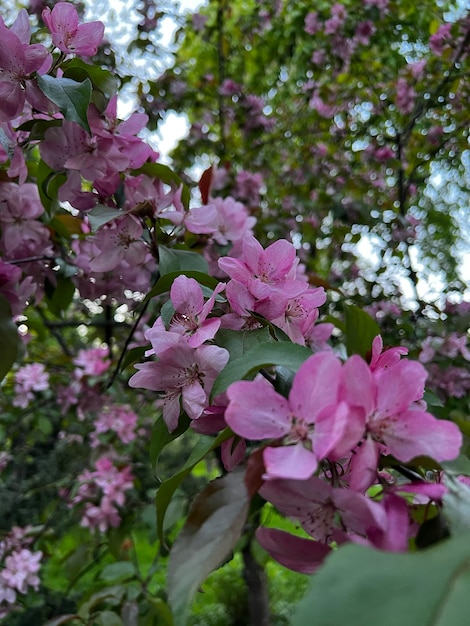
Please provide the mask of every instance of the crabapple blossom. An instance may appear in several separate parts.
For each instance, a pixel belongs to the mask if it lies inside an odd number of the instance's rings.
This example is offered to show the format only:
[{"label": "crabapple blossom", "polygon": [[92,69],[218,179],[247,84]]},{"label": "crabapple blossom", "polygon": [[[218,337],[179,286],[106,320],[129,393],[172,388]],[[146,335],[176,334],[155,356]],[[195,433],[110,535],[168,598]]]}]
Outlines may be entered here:
[{"label": "crabapple blossom", "polygon": [[43,391],[49,389],[49,375],[45,370],[44,364],[40,363],[30,363],[17,370],[15,377],[15,390],[16,396],[13,401],[13,405],[22,408],[26,408],[34,397],[33,391]]},{"label": "crabapple blossom", "polygon": [[104,533],[111,527],[119,527],[121,520],[117,507],[125,504],[125,492],[133,488],[133,475],[130,467],[126,465],[119,470],[108,456],[102,456],[95,463],[95,470],[91,472],[87,470],[77,477],[80,485],[76,494],[71,500],[70,505],[76,505],[84,502],[85,504],[81,525]]},{"label": "crabapple blossom", "polygon": [[2,42],[0,49],[0,123],[16,119],[23,111],[26,100],[39,110],[51,108],[51,104],[40,91],[33,77],[34,73],[43,74],[48,70],[52,59],[46,48],[41,44],[29,45],[30,35],[30,29],[28,16],[26,10],[22,8],[11,28],[7,28],[0,15],[0,38]]},{"label": "crabapple blossom", "polygon": [[192,348],[185,337],[179,333],[162,331],[158,326],[147,331],[146,336],[152,343],[153,351],[158,357],[158,362],[149,362],[135,365],[139,371],[130,378],[129,383],[130,387],[138,387],[160,392],[164,419],[170,432],[174,431],[177,427],[180,413],[180,398],[183,408],[191,419],[198,419],[208,404],[208,399],[214,380],[227,362],[229,357],[228,351],[220,347],[208,345],[202,345],[196,348]]},{"label": "crabapple blossom", "polygon": [[135,430],[137,425],[138,417],[129,406],[117,405],[106,405],[100,413],[98,417],[94,422],[95,430],[91,434],[91,443],[92,447],[96,447],[100,445],[99,435],[111,431],[115,432],[122,443],[128,444],[136,438],[136,434]]},{"label": "crabapple blossom", "polygon": [[196,348],[205,342],[213,338],[220,326],[220,318],[207,318],[214,306],[216,297],[226,286],[222,283],[218,284],[210,298],[204,304],[204,298],[202,290],[198,282],[194,279],[181,275],[174,280],[170,292],[170,298],[175,310],[169,325],[169,331],[179,333],[186,337],[190,346]]},{"label": "crabapple blossom", "polygon": [[110,366],[111,362],[108,358],[109,354],[109,349],[106,347],[98,347],[79,350],[78,355],[74,358],[73,362],[77,367],[75,374],[78,379],[82,378],[84,376],[99,376],[105,372]]},{"label": "crabapple blossom", "polygon": [[74,6],[68,2],[59,2],[53,5],[52,11],[48,6],[42,12],[42,19],[52,35],[53,44],[64,54],[74,54],[86,56],[92,56],[96,54],[97,49],[103,38],[104,32],[104,27],[103,23],[99,21],[95,21],[83,24],[78,23],[78,14]]},{"label": "crabapple blossom", "polygon": [[282,478],[307,479],[316,471],[319,462],[339,443],[346,425],[347,414],[343,403],[339,402],[338,396],[341,366],[340,361],[329,352],[321,352],[308,358],[301,366],[294,378],[288,399],[280,395],[264,379],[234,382],[227,390],[229,404],[225,413],[225,420],[235,433],[247,439],[282,439],[283,445],[275,447],[267,446],[262,453],[266,469],[265,479]]},{"label": "crabapple blossom", "polygon": [[252,228],[257,220],[253,217],[249,216],[248,212],[244,205],[235,201],[231,196],[224,199],[220,198],[211,198],[208,205],[194,208],[189,211],[185,219],[185,225],[190,232],[197,234],[207,234],[211,235],[215,242],[221,245],[226,245],[230,242],[234,243],[239,241],[245,237],[252,234]]},{"label": "crabapple blossom", "polygon": [[275,297],[294,298],[303,293],[307,287],[303,281],[296,279],[296,269],[299,262],[294,246],[285,240],[278,240],[264,250],[259,242],[253,236],[247,236],[243,239],[242,248],[242,257],[238,259],[224,257],[219,260],[219,266],[229,277],[245,286],[254,297],[260,300],[274,299]]}]

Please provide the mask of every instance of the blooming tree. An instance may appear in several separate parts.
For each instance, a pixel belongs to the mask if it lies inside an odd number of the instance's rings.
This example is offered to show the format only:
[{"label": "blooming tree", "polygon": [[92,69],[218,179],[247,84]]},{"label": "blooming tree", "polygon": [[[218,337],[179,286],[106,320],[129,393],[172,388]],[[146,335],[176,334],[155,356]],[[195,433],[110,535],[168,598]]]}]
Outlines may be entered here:
[{"label": "blooming tree", "polygon": [[[447,127],[462,124],[468,18],[432,25],[426,44],[398,28],[388,1],[365,1],[354,15],[351,2],[327,4],[315,13],[300,2],[286,21],[293,34],[300,28],[307,47],[288,51],[297,87],[285,107],[304,106],[327,122],[306,138],[294,122],[288,136],[275,120],[280,110],[275,86],[269,94],[252,93],[226,73],[223,30],[227,7],[217,6],[219,80],[207,73],[203,84],[217,100],[217,120],[210,108],[200,128],[194,120],[186,149],[194,156],[218,124],[221,162],[205,170],[193,191],[184,173],[175,173],[139,135],[150,119],[139,111],[120,121],[115,75],[95,58],[103,44],[104,23],[83,21],[73,4],[61,1],[39,12],[44,30],[32,32],[25,8],[10,25],[1,20],[0,81],[0,312],[3,449],[0,461],[6,503],[0,547],[0,613],[11,620],[21,605],[34,612],[34,594],[62,593],[63,603],[42,602],[40,619],[49,624],[186,624],[195,591],[239,547],[243,554],[246,577],[256,574],[249,623],[266,623],[257,550],[297,573],[315,573],[307,608],[315,604],[315,582],[339,570],[343,559],[381,559],[395,569],[386,589],[391,598],[402,586],[399,558],[411,558],[420,577],[426,574],[418,553],[426,548],[430,558],[445,563],[435,582],[444,589],[469,555],[458,535],[468,532],[468,405],[462,401],[470,386],[461,363],[470,359],[464,328],[447,329],[444,321],[468,317],[466,302],[449,303],[434,327],[417,292],[416,337],[402,333],[392,342],[391,320],[403,316],[400,307],[369,291],[365,308],[350,281],[320,276],[321,259],[310,260],[316,228],[324,246],[328,224],[334,224],[329,272],[341,266],[336,243],[342,232],[338,219],[389,234],[393,255],[402,251],[414,282],[410,244],[419,223],[410,200],[422,189],[431,166],[408,162],[424,141],[435,142],[442,161],[462,136]],[[299,153],[315,154],[315,166],[305,160],[293,169],[292,154],[279,155],[289,180],[284,193],[272,182],[282,168],[262,160],[268,133],[281,131]],[[376,83],[359,86],[348,78],[369,47],[375,50],[396,25],[385,56],[378,56],[377,73],[391,57],[396,65]],[[237,3],[231,17],[247,29],[256,13],[256,38],[285,24],[286,5],[259,2],[245,24]],[[193,469],[212,463],[212,479],[196,496],[181,489]],[[429,62],[433,72],[452,63],[430,101],[422,91]],[[377,227],[369,187],[391,197],[380,206],[394,214]],[[153,89],[181,95],[188,89],[166,73]],[[190,46],[212,17],[211,7],[194,17]],[[323,65],[335,75],[337,89],[305,66],[306,57],[315,69]],[[178,449],[171,475],[161,475],[161,456]],[[445,596],[445,609],[460,614],[467,599]],[[334,204],[342,187],[349,190],[341,202],[346,215],[335,216]],[[410,623],[425,623],[425,609],[419,603]],[[308,187],[310,199],[297,202],[292,191]],[[374,621],[395,606],[384,601]],[[144,567],[141,553],[151,551],[155,558]],[[190,510],[177,512],[182,493]],[[151,89],[147,108],[159,106]],[[337,147],[322,145],[327,135],[332,135]],[[64,588],[59,572],[64,566],[69,580]],[[308,212],[312,201],[319,203],[318,216]],[[279,81],[294,87],[288,71]],[[354,165],[362,158],[368,173]],[[226,160],[233,147],[233,170]],[[167,568],[166,591],[160,579]],[[195,99],[193,115],[204,100]],[[259,171],[241,169],[245,162]]]}]

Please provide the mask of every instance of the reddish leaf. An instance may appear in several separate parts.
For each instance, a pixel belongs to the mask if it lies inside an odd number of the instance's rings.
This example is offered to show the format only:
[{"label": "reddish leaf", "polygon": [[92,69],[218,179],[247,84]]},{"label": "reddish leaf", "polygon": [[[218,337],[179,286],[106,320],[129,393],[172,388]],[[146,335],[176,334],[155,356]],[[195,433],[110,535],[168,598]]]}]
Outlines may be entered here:
[{"label": "reddish leaf", "polygon": [[209,198],[212,185],[213,173],[213,166],[211,166],[205,170],[201,176],[200,180],[198,184],[203,204],[207,204]]},{"label": "reddish leaf", "polygon": [[171,551],[168,572],[168,599],[173,612],[176,626],[185,626],[192,597],[206,577],[223,562],[233,549],[239,538],[244,527],[250,500],[245,483],[244,470],[236,470],[223,477],[212,481],[194,501],[187,520]]}]

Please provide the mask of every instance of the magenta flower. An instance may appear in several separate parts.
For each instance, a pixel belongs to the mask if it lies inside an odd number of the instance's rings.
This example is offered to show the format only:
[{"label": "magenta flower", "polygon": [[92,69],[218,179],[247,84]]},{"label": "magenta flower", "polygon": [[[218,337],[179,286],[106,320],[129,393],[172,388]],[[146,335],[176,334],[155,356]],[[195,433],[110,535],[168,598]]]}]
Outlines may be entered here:
[{"label": "magenta flower", "polygon": [[52,40],[54,45],[65,54],[72,53],[79,55],[92,56],[96,54],[97,49],[103,38],[104,32],[104,25],[100,20],[78,25],[78,13],[72,4],[67,2],[59,2],[54,5],[52,10],[47,6],[42,13],[42,19],[52,35]]},{"label": "magenta flower", "polygon": [[170,293],[170,297],[175,309],[175,313],[170,322],[169,331],[184,335],[187,339],[190,346],[194,348],[201,346],[204,342],[213,338],[219,328],[221,323],[219,318],[206,319],[214,306],[216,297],[225,287],[224,283],[219,283],[210,298],[204,304],[204,298],[202,290],[198,282],[194,279],[181,275],[174,280]]},{"label": "magenta flower", "polygon": [[323,352],[312,356],[302,364],[295,376],[288,400],[280,395],[263,379],[235,382],[227,389],[227,395],[230,401],[225,413],[226,422],[236,434],[250,440],[281,439],[284,445],[274,447],[269,446],[264,449],[263,456],[266,469],[265,479],[282,478],[307,479],[317,470],[319,460],[323,459],[339,443],[346,425],[347,414],[346,406],[338,401],[338,396],[341,367],[340,361],[329,352]]},{"label": "magenta flower", "polygon": [[171,433],[177,426],[180,413],[180,398],[183,408],[191,419],[198,419],[209,402],[209,394],[215,379],[227,362],[230,355],[226,349],[215,346],[203,345],[195,349],[191,347],[183,336],[177,333],[155,330],[146,332],[146,337],[151,339],[154,351],[159,358],[159,362],[151,362],[135,365],[140,371],[133,375],[129,381],[131,387],[140,387],[161,393],[161,401],[163,409],[163,417]]}]

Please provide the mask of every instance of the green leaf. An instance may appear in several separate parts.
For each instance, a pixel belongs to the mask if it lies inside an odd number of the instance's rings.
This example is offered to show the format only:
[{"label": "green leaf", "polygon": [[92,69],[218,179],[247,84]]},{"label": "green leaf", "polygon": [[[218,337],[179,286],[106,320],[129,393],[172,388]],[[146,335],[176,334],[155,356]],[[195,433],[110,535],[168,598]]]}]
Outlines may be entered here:
[{"label": "green leaf", "polygon": [[36,172],[36,180],[41,202],[44,207],[47,211],[50,211],[53,201],[57,200],[58,191],[62,184],[64,184],[66,180],[66,173],[58,173],[50,168],[44,161],[40,160]]},{"label": "green leaf", "polygon": [[224,561],[234,548],[243,530],[248,512],[250,499],[244,480],[244,471],[237,470],[211,482],[194,501],[185,524],[171,550],[168,568],[168,599],[173,612],[175,624],[179,626],[186,626],[191,601],[195,593],[208,575]]},{"label": "green leaf", "polygon": [[87,212],[87,217],[89,218],[91,227],[93,232],[96,232],[100,227],[109,222],[123,215],[123,211],[114,208],[103,205],[97,205]]},{"label": "green leaf", "polygon": [[327,559],[325,565],[313,576],[310,589],[299,605],[292,622],[292,626],[309,626],[313,623],[323,626],[337,626],[342,623],[351,626],[380,625],[387,626],[467,626],[469,620],[470,602],[469,590],[470,580],[470,535],[465,535],[442,541],[437,545],[419,552],[403,554],[381,552],[370,548],[351,544],[341,547]]},{"label": "green leaf", "polygon": [[144,356],[147,348],[144,346],[138,346],[128,350],[124,359],[121,366],[121,371],[124,371],[125,369],[138,362],[142,362],[144,360]]},{"label": "green leaf", "polygon": [[60,318],[72,302],[75,291],[75,286],[70,278],[58,277],[56,285],[51,294],[49,295],[47,288],[46,290],[48,307],[51,313]]},{"label": "green leaf", "polygon": [[82,83],[66,78],[58,78],[47,75],[37,77],[38,86],[47,98],[57,105],[64,116],[66,120],[76,122],[89,133],[91,133],[87,117],[87,110],[91,100],[92,88],[92,84],[89,78],[85,79]]},{"label": "green leaf", "polygon": [[187,271],[196,272],[200,272],[204,274],[209,274],[209,270],[207,262],[201,254],[185,250],[172,249],[159,245],[159,269],[161,276],[171,273],[186,273]]},{"label": "green leaf", "polygon": [[427,405],[435,407],[444,407],[444,405],[440,398],[434,393],[428,389],[425,389],[424,393],[423,398]]},{"label": "green leaf", "polygon": [[230,360],[215,380],[210,397],[214,397],[226,390],[230,384],[239,380],[252,376],[262,368],[278,365],[292,370],[297,371],[300,366],[312,353],[309,349],[301,345],[285,342],[268,342],[258,344],[249,350],[240,357]]},{"label": "green leaf", "polygon": [[208,436],[201,436],[188,459],[181,469],[174,475],[163,483],[159,488],[156,495],[157,531],[162,546],[166,545],[164,534],[164,520],[167,509],[174,493],[184,479],[200,461],[204,459],[209,453],[220,445],[224,441],[234,435],[228,428],[223,431],[215,438]]},{"label": "green leaf", "polygon": [[447,490],[443,497],[443,509],[444,515],[450,525],[450,530],[452,535],[468,534],[470,531],[470,487],[453,476],[446,475],[444,480]]},{"label": "green leaf", "polygon": [[116,93],[119,86],[119,82],[117,76],[113,74],[108,70],[96,65],[90,65],[77,58],[73,58],[62,65],[64,78],[68,78],[78,82],[82,82],[88,78],[92,81],[93,85],[103,93],[108,99]]},{"label": "green leaf", "polygon": [[107,581],[114,581],[127,579],[135,576],[136,572],[136,569],[133,563],[128,561],[118,561],[108,565],[101,571],[100,576],[101,579]]},{"label": "green leaf", "polygon": [[368,313],[358,307],[350,305],[344,305],[346,331],[346,346],[348,355],[357,354],[365,358],[371,349],[373,339],[381,333],[378,325]]},{"label": "green leaf", "polygon": [[108,610],[104,610],[99,613],[97,617],[94,618],[93,623],[97,626],[123,626],[123,623],[121,619],[117,614],[113,612]]},{"label": "green leaf", "polygon": [[182,435],[189,428],[190,420],[186,414],[180,415],[178,426],[172,433],[169,432],[166,424],[161,415],[155,423],[152,430],[150,444],[150,460],[153,467],[155,468],[159,457],[164,447]]},{"label": "green leaf", "polygon": [[82,624],[83,622],[78,614],[73,614],[61,615],[63,616],[56,617],[46,622],[43,626],[61,626],[68,623],[78,620]]},{"label": "green leaf", "polygon": [[228,329],[222,329],[218,331],[214,339],[217,345],[226,349],[230,354],[232,360],[242,356],[251,349],[262,343],[274,343],[269,330],[268,326],[248,331],[239,331]]},{"label": "green leaf", "polygon": [[0,294],[0,342],[1,348],[0,371],[0,382],[5,377],[13,365],[17,357],[21,343],[18,333],[16,325],[13,321],[10,304],[6,297]]}]

